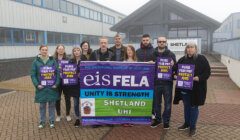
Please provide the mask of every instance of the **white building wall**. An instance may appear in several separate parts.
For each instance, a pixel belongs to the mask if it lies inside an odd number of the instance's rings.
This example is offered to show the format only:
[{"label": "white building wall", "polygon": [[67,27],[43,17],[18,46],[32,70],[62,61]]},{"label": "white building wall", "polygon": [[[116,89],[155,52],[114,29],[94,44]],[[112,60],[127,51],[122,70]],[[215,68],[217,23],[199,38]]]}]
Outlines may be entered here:
[{"label": "white building wall", "polygon": [[[116,33],[109,30],[112,25],[92,20],[55,11],[42,8],[21,3],[9,0],[0,0],[0,27],[8,27],[26,29],[38,30],[49,31],[62,32],[80,34],[95,35],[99,36],[103,35],[108,36],[114,36]],[[93,4],[84,0],[77,1],[86,7],[90,7],[92,9],[100,11],[101,7]],[[115,17],[115,19],[120,19],[117,17],[122,17],[123,15],[107,9],[102,8],[102,12]],[[67,23],[63,23],[63,18],[67,18]],[[77,0],[73,0],[71,1],[75,1]]]},{"label": "white building wall", "polygon": [[239,74],[240,66],[240,61],[235,59],[233,59],[229,57],[222,55],[221,56],[221,62],[226,66],[227,66],[229,74],[230,77],[235,84],[239,87],[240,87],[240,72]]}]

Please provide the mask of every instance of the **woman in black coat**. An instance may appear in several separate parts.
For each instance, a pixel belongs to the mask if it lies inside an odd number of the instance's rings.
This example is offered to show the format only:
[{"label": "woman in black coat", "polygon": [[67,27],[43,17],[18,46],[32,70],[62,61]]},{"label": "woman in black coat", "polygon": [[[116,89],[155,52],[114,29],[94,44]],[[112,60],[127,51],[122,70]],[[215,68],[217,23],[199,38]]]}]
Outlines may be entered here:
[{"label": "woman in black coat", "polygon": [[177,74],[177,69],[178,64],[191,64],[195,65],[194,75],[193,80],[193,86],[192,90],[185,89],[181,89],[176,87],[175,91],[174,104],[178,104],[180,100],[182,100],[184,105],[184,117],[185,121],[183,125],[178,128],[178,130],[184,130],[189,128],[190,126],[189,136],[194,136],[196,133],[196,125],[199,113],[198,107],[204,105],[206,99],[207,87],[207,81],[211,73],[210,66],[207,59],[202,55],[197,53],[197,45],[194,43],[188,43],[185,49],[185,56],[179,59],[179,60],[176,65],[175,70]]}]

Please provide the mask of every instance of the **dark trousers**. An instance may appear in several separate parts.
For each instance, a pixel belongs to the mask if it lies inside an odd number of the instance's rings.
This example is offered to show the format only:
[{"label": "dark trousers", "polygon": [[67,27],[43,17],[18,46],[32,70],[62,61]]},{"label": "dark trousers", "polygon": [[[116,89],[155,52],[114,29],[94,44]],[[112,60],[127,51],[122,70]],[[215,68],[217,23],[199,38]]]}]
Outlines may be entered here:
[{"label": "dark trousers", "polygon": [[63,90],[62,86],[61,85],[58,89],[59,91],[58,92],[59,96],[59,100],[56,101],[56,106],[55,104],[56,108],[56,111],[58,116],[61,116],[61,98],[62,92],[64,95],[65,99],[66,111],[66,115],[69,116],[70,115],[70,111],[71,105],[70,96],[69,96],[63,93]]},{"label": "dark trousers", "polygon": [[198,120],[199,111],[198,106],[191,106],[191,97],[189,93],[182,92],[182,96],[184,107],[184,113],[185,125],[186,123],[189,127],[190,126],[191,129],[195,129],[196,128],[197,118]]},{"label": "dark trousers", "polygon": [[[156,115],[156,118],[157,120],[162,122],[163,120],[163,123],[169,123],[170,121],[171,114],[172,102],[172,88],[173,88],[172,84],[166,84],[164,85],[159,85],[155,86],[155,93],[154,102],[155,106],[154,107],[154,111]],[[162,106],[161,108],[162,101],[162,95],[164,99],[164,110],[162,114],[161,113]]]}]

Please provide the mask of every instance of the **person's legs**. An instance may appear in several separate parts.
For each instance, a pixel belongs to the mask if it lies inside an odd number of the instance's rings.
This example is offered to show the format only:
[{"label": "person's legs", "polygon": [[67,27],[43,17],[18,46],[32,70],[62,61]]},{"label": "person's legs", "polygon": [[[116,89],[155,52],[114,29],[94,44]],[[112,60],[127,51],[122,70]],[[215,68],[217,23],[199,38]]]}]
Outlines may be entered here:
[{"label": "person's legs", "polygon": [[70,96],[69,96],[66,94],[64,94],[65,99],[66,111],[66,116],[69,116],[70,114],[71,105],[71,101],[70,98],[71,100]]},{"label": "person's legs", "polygon": [[38,127],[40,128],[44,128],[46,120],[46,103],[40,103],[39,106],[40,119],[40,123]]},{"label": "person's legs", "polygon": [[79,97],[73,97],[74,101],[74,107],[76,119],[74,126],[76,127],[80,127],[80,116],[79,103]]},{"label": "person's legs", "polygon": [[54,123],[55,115],[55,102],[54,101],[52,102],[48,102],[48,106],[49,116],[49,121],[50,123]]},{"label": "person's legs", "polygon": [[184,108],[184,121],[185,119],[184,125],[185,123],[188,127],[190,124],[190,114],[191,108],[190,95],[187,93],[182,93],[182,96]]},{"label": "person's legs", "polygon": [[56,107],[57,116],[56,121],[60,121],[61,117],[61,96],[62,92],[62,88],[61,85],[58,89],[59,100],[57,100],[55,105]]},{"label": "person's legs", "polygon": [[162,117],[163,115],[163,123],[165,124],[169,124],[171,115],[172,101],[172,85],[166,85],[165,84],[163,93],[164,101],[164,111]]},{"label": "person's legs", "polygon": [[192,106],[190,110],[190,129],[196,129],[196,125],[199,113],[199,111],[198,106]]},{"label": "person's legs", "polygon": [[158,126],[162,121],[161,108],[162,99],[163,87],[161,86],[155,86],[154,96],[153,100],[154,100],[153,104],[154,102],[153,106],[154,106],[155,119],[153,119],[153,121],[151,125],[152,128],[154,128]]}]

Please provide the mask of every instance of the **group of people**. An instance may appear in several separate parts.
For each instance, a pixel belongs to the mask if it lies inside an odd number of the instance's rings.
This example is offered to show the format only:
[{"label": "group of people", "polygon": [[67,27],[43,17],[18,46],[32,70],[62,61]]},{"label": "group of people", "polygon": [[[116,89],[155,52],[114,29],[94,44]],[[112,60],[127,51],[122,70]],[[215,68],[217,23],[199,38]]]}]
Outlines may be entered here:
[{"label": "group of people", "polygon": [[[71,57],[69,60],[67,57],[64,45],[61,44],[57,46],[53,57],[48,54],[48,47],[45,45],[41,45],[39,49],[40,53],[33,62],[31,72],[32,82],[36,89],[35,102],[40,104],[40,121],[39,128],[44,128],[46,121],[46,106],[48,105],[50,128],[54,128],[54,121],[59,122],[61,119],[61,95],[64,94],[66,109],[66,120],[71,121],[70,113],[71,105],[71,97],[73,98],[74,104],[74,110],[76,119],[74,124],[75,128],[80,126],[80,118],[79,101],[80,95],[79,91],[80,87],[80,83],[73,85],[63,85],[61,78],[61,67],[62,63],[66,63],[75,64],[79,67],[81,61],[111,61],[134,62],[144,62],[155,63],[158,57],[164,57],[171,58],[171,64],[173,71],[172,80],[168,81],[155,79],[154,85],[155,85],[152,110],[153,118],[151,126],[153,128],[157,127],[159,124],[163,123],[163,129],[169,129],[171,114],[172,100],[175,105],[178,104],[181,99],[184,105],[184,124],[177,129],[184,130],[190,128],[189,135],[192,136],[196,134],[196,125],[199,112],[198,107],[204,104],[206,98],[207,86],[207,80],[210,75],[210,67],[206,58],[202,55],[197,53],[197,45],[193,43],[189,43],[186,47],[184,56],[177,61],[174,53],[168,49],[166,37],[159,37],[157,40],[157,46],[155,49],[151,43],[151,39],[148,34],[144,34],[141,39],[140,47],[136,52],[134,46],[130,45],[124,46],[122,43],[122,37],[118,34],[114,37],[115,45],[109,49],[108,44],[108,38],[102,36],[99,40],[99,44],[100,48],[94,51],[90,47],[89,42],[85,41],[81,42],[80,47],[73,47]],[[195,65],[193,89],[189,90],[177,88],[175,90],[175,96],[173,101],[173,82],[177,74],[178,64],[193,64]],[[42,66],[53,66],[56,68],[54,72],[56,76],[56,79],[53,85],[49,86],[45,86],[41,84],[40,74]],[[164,100],[164,111],[161,112],[162,96]],[[56,108],[57,116],[55,120],[55,110]],[[79,69],[75,72],[79,75]]]}]

